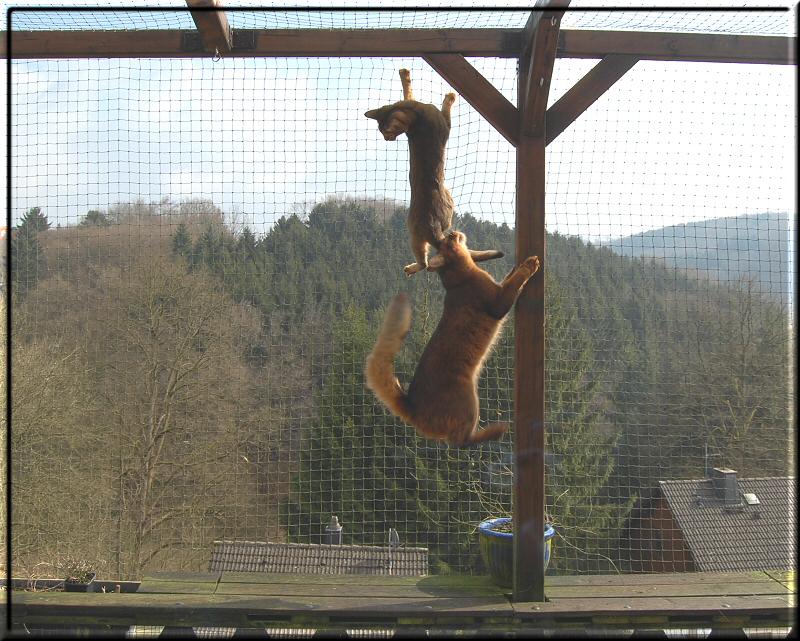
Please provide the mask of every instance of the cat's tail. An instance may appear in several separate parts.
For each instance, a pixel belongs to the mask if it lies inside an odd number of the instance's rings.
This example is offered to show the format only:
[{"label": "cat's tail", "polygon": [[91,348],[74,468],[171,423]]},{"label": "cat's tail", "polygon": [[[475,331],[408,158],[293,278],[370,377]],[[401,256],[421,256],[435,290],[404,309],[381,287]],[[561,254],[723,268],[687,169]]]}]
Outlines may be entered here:
[{"label": "cat's tail", "polygon": [[412,423],[412,411],[407,397],[394,373],[394,358],[399,351],[410,328],[411,318],[411,307],[407,293],[400,293],[392,300],[386,312],[380,333],[373,348],[366,361],[365,372],[366,385],[390,411],[408,423]]}]

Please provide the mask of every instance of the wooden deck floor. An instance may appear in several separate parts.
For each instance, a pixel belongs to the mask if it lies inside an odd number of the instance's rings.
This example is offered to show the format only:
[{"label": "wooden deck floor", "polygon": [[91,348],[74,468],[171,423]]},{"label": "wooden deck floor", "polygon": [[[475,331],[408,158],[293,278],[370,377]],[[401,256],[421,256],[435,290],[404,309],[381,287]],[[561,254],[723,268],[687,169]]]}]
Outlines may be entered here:
[{"label": "wooden deck floor", "polygon": [[11,602],[12,626],[126,626],[135,625],[191,627],[210,626],[245,628],[386,628],[494,630],[557,629],[622,629],[789,627],[796,625],[796,582],[794,573],[757,572],[741,574],[696,573],[645,575],[546,577],[547,603],[512,603],[508,592],[495,586],[487,577],[434,576],[415,578],[370,576],[306,575],[219,572],[204,574],[159,574],[145,578],[136,593],[13,592]]}]

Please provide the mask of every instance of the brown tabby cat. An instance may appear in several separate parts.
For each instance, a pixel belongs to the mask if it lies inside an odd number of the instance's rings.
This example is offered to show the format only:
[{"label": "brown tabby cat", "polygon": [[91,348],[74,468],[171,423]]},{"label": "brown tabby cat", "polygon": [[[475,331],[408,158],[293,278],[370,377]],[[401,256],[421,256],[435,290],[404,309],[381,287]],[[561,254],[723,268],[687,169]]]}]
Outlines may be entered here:
[{"label": "brown tabby cat", "polygon": [[[447,93],[440,110],[431,104],[425,104],[414,100],[411,85],[410,72],[406,69],[400,69],[400,76],[403,88],[404,100],[365,113],[366,117],[376,119],[380,130],[386,141],[393,141],[402,133],[406,133],[409,141],[411,198],[407,224],[410,234],[410,244],[417,261],[403,268],[408,276],[425,269],[436,270],[442,265],[440,257],[433,257],[429,263],[427,256],[429,244],[437,249],[451,225],[454,207],[453,198],[444,183],[445,148],[451,128],[450,109],[455,99],[455,93]],[[502,257],[504,252],[493,250],[471,252],[474,262]]]},{"label": "brown tabby cat", "polygon": [[477,384],[483,364],[489,353],[506,316],[518,297],[524,284],[539,268],[539,258],[533,255],[512,270],[499,285],[486,271],[477,267],[468,250],[464,234],[453,230],[440,244],[439,248],[443,263],[438,272],[446,292],[442,316],[421,357],[408,390],[404,392],[394,372],[394,360],[410,327],[411,309],[407,294],[401,293],[394,298],[386,312],[382,328],[365,366],[366,384],[387,407],[393,413],[415,428],[421,434],[436,440],[443,440],[454,446],[462,446],[498,438],[506,431],[508,424],[493,423],[478,431],[479,407]]}]

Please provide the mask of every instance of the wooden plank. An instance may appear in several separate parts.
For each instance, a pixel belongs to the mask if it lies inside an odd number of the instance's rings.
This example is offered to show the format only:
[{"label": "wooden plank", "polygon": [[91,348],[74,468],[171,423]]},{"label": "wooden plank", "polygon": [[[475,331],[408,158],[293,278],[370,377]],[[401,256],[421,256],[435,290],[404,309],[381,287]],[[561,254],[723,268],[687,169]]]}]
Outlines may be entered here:
[{"label": "wooden plank", "polygon": [[523,42],[522,44],[523,48],[520,52],[521,57],[529,56],[531,46],[535,38],[535,34],[540,22],[545,16],[545,12],[549,10],[566,9],[569,4],[569,0],[536,0],[533,7],[533,10],[527,20],[524,29]]},{"label": "wooden plank", "polygon": [[766,571],[765,574],[774,580],[779,581],[783,583],[795,585],[795,587],[797,583],[796,576],[796,572],[793,570],[786,571],[774,570]]},{"label": "wooden plank", "polygon": [[585,586],[589,588],[600,588],[604,586],[677,585],[733,582],[738,583],[749,583],[757,586],[774,581],[763,571],[739,573],[703,572],[638,574],[598,575],[546,576],[546,586]]},{"label": "wooden plank", "polygon": [[533,575],[515,571],[514,601],[543,600],[543,588],[544,463],[544,282],[546,263],[544,230],[545,146],[543,137],[522,136],[517,146],[516,207],[516,263],[531,255],[540,256],[540,270],[526,285],[515,306],[515,334],[514,493],[513,497],[515,566],[529,568]]},{"label": "wooden plank", "polygon": [[547,586],[546,591],[548,599],[565,598],[575,598],[586,599],[620,597],[643,597],[647,596],[670,597],[717,596],[740,595],[761,595],[788,594],[792,591],[781,584],[774,581],[770,583],[704,583],[692,584],[621,586],[605,586],[589,589],[585,586]]},{"label": "wooden plank", "polygon": [[438,575],[422,577],[407,577],[372,575],[353,575],[331,574],[327,575],[247,572],[235,572],[223,571],[220,583],[243,583],[288,584],[316,582],[321,585],[335,585],[362,586],[366,589],[376,586],[405,586],[409,587],[447,589],[447,588],[460,589],[482,590],[488,593],[502,593],[503,589],[496,586],[489,576]]},{"label": "wooden plank", "polygon": [[549,144],[596,101],[601,96],[628,71],[634,66],[638,59],[634,56],[611,54],[604,58],[549,108],[546,113],[546,144]]},{"label": "wooden plank", "polygon": [[764,64],[796,64],[796,37],[782,36],[757,36],[718,34],[676,33],[632,31],[579,30],[561,30],[558,39],[558,56],[569,58],[602,58],[611,54],[630,55],[643,60],[683,61]]},{"label": "wooden plank", "polygon": [[511,603],[516,614],[540,617],[549,614],[587,614],[594,617],[623,614],[631,620],[651,616],[669,616],[680,613],[689,614],[707,620],[714,620],[719,617],[749,617],[754,615],[773,616],[784,622],[792,613],[792,595],[769,595],[745,596],[733,595],[733,596],[669,597],[631,597],[583,599],[567,598],[552,599],[544,603]]},{"label": "wooden plank", "polygon": [[[341,596],[370,598],[375,597],[410,598],[448,598],[479,597],[505,599],[505,594],[499,590],[488,592],[482,588],[458,587],[430,587],[377,585],[373,586],[357,586],[343,584],[293,583],[241,583],[229,582],[219,584],[215,594],[263,595],[268,596]],[[787,594],[793,591],[778,581],[756,583],[713,583],[628,586],[624,585],[595,587],[579,586],[546,586],[546,594],[549,599],[564,598],[592,599],[597,598],[659,596],[659,597]]]},{"label": "wooden plank", "polygon": [[412,617],[422,621],[433,621],[444,616],[459,617],[494,618],[509,617],[514,613],[507,599],[489,599],[482,597],[407,599],[401,598],[316,596],[312,598],[300,596],[161,594],[80,594],[63,593],[22,593],[13,599],[12,616],[15,621],[101,621],[117,624],[182,625],[233,625],[257,621],[289,621],[324,622],[334,620],[394,622],[401,617]]},{"label": "wooden plank", "polygon": [[[252,48],[233,48],[228,55],[237,57],[356,56],[410,56],[431,53],[458,53],[465,56],[517,57],[520,47],[522,30],[496,29],[372,29],[346,30],[305,29],[275,29],[271,30],[246,30],[253,35],[254,44]],[[11,46],[14,59],[152,57],[207,57],[208,53],[202,48],[185,46],[184,37],[195,32],[164,30],[90,31],[13,31]],[[6,32],[0,32],[0,43],[5,44]]]},{"label": "wooden plank", "polygon": [[220,579],[222,574],[219,570],[214,572],[156,572],[146,575],[143,580],[142,584],[152,581],[184,582],[188,583],[207,582],[217,583]]},{"label": "wooden plank", "polygon": [[[414,586],[395,586],[387,585],[357,586],[342,584],[319,584],[314,582],[298,583],[269,584],[261,583],[241,583],[228,582],[220,583],[214,594],[241,595],[289,596],[302,596],[311,598],[332,596],[369,599],[374,598],[423,599],[434,605],[437,599],[457,600],[465,598],[482,597],[489,603],[507,602],[506,595],[499,591],[488,592],[482,588],[456,587],[435,587],[421,588]],[[777,581],[772,584],[778,586]]]},{"label": "wooden plank", "polygon": [[[277,56],[371,56],[420,55],[426,53],[459,53],[464,56],[518,57],[522,46],[524,29],[449,29],[299,30],[251,30],[255,40],[255,49],[233,49],[229,55],[238,57]],[[602,58],[611,54],[631,55],[646,60],[776,64],[796,64],[796,37],[780,36],[744,36],[721,34],[694,34],[560,29],[556,56],[560,58]],[[14,31],[12,37],[14,59],[67,58],[207,57],[208,53],[201,48],[185,49],[183,40],[186,30],[158,30]],[[6,31],[0,31],[0,56],[6,57]]]},{"label": "wooden plank", "polygon": [[207,52],[218,55],[230,53],[232,46],[232,33],[225,12],[218,8],[222,6],[220,0],[186,0],[187,5],[192,9],[197,9],[190,12],[200,34]]},{"label": "wooden plank", "polygon": [[[182,52],[182,40],[184,31],[176,30],[143,30],[141,31],[93,31],[89,32],[63,31],[13,31],[10,41],[11,53],[14,59],[106,58],[171,57],[207,56],[206,51]],[[5,41],[5,32],[2,32],[0,40]]]},{"label": "wooden plank", "polygon": [[[523,55],[520,60],[525,62],[527,73],[523,81],[524,93],[521,94],[519,102],[520,108],[524,105],[530,115],[521,114],[521,132],[537,137],[544,134],[544,118],[537,115],[545,112],[556,52],[560,22],[564,11],[540,11],[540,19],[536,23],[528,54]],[[558,6],[566,6],[569,0],[558,0]]]},{"label": "wooden plank", "polygon": [[[540,256],[540,270],[522,291],[515,308],[514,475],[513,509],[514,519],[514,564],[513,601],[544,601],[544,530],[545,494],[544,461],[545,435],[544,398],[545,336],[544,332],[546,251],[545,242],[545,150],[544,126],[547,97],[555,56],[558,28],[563,11],[533,12],[525,30],[532,38],[520,60],[518,77],[519,141],[517,147],[515,230],[516,234],[516,263],[520,263],[529,256]],[[566,6],[567,2],[559,2],[559,6]]]},{"label": "wooden plank", "polygon": [[217,590],[217,582],[195,582],[173,581],[144,581],[140,586],[136,593],[141,594],[151,593],[156,594],[214,594]]},{"label": "wooden plank", "polygon": [[159,572],[145,576],[140,585],[137,594],[158,593],[165,594],[214,594],[221,576],[221,572],[203,573],[189,573]]},{"label": "wooden plank", "polygon": [[512,145],[517,145],[519,126],[519,115],[516,107],[482,75],[460,54],[427,54],[422,57],[429,64]]},{"label": "wooden plank", "polygon": [[666,627],[687,621],[698,627],[724,627],[733,623],[751,622],[756,627],[791,625],[794,614],[794,605],[787,596],[653,597],[591,599],[561,598],[542,603],[488,603],[483,599],[458,599],[455,605],[448,599],[418,600],[321,597],[311,600],[257,596],[204,595],[92,594],[64,593],[22,593],[13,595],[12,619],[15,624],[34,623],[133,625],[224,626],[253,627],[259,624],[279,624],[284,627],[301,624],[323,627],[352,623],[402,625],[454,625],[468,621],[476,627],[486,623],[514,625],[514,630],[521,626],[564,627],[592,624],[608,627],[636,627],[637,623],[658,621]]}]

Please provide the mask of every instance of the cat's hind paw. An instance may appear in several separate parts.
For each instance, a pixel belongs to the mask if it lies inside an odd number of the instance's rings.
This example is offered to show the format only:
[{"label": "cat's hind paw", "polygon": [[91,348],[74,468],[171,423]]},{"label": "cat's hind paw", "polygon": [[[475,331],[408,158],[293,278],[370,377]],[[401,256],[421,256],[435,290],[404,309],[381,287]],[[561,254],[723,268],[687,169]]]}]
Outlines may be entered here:
[{"label": "cat's hind paw", "polygon": [[451,92],[445,95],[442,106],[441,111],[449,115],[452,106],[456,99],[455,93]]},{"label": "cat's hind paw", "polygon": [[426,265],[421,265],[416,262],[411,264],[407,265],[403,268],[405,273],[409,277],[418,272],[426,269]]}]

